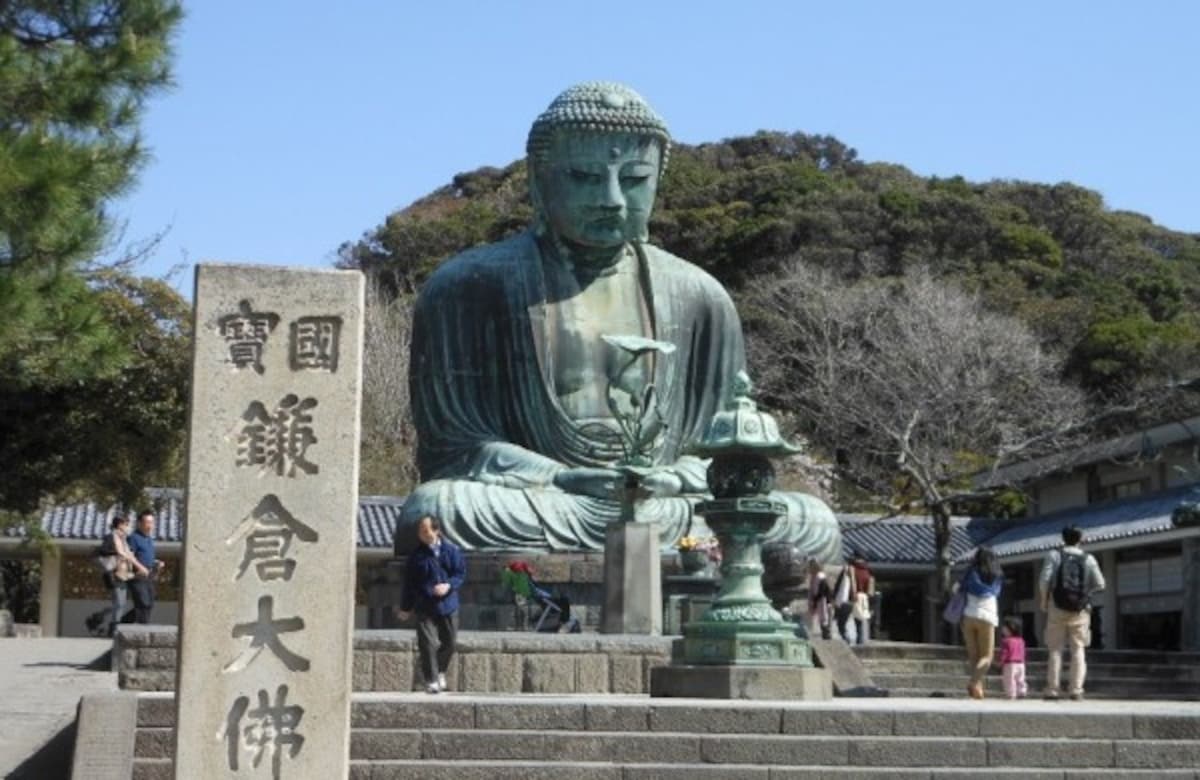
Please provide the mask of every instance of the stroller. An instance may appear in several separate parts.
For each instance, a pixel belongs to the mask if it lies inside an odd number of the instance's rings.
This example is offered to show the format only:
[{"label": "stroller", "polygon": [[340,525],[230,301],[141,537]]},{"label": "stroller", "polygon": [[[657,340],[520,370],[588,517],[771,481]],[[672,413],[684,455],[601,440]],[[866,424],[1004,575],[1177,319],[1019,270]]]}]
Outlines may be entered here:
[{"label": "stroller", "polygon": [[[580,633],[582,629],[578,619],[571,616],[570,600],[565,596],[555,596],[538,584],[534,577],[532,568],[524,561],[515,561],[507,565],[501,572],[501,578],[504,585],[511,590],[517,599],[528,604],[536,604],[542,609],[533,630],[537,632],[557,633],[565,626],[568,633]],[[552,616],[556,618],[552,623],[547,624],[547,620]]]}]

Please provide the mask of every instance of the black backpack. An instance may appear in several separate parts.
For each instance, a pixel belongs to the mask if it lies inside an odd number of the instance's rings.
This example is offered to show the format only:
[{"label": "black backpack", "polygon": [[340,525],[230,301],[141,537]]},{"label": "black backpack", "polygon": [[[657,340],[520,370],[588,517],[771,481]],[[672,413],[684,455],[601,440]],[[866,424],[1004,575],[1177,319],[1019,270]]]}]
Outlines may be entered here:
[{"label": "black backpack", "polygon": [[1065,611],[1078,612],[1089,606],[1089,594],[1087,588],[1087,554],[1063,553],[1056,573],[1053,594],[1053,601],[1056,607]]}]

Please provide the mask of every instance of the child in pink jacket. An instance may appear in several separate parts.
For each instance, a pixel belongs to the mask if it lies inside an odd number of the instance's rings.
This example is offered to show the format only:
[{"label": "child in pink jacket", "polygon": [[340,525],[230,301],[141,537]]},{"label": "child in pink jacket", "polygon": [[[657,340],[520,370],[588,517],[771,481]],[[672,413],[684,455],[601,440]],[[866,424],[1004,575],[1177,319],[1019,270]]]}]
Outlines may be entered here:
[{"label": "child in pink jacket", "polygon": [[1022,626],[1021,619],[1016,617],[1006,617],[1002,623],[999,662],[1002,668],[1004,690],[1009,700],[1027,696],[1028,689],[1026,678],[1026,649],[1022,634]]}]

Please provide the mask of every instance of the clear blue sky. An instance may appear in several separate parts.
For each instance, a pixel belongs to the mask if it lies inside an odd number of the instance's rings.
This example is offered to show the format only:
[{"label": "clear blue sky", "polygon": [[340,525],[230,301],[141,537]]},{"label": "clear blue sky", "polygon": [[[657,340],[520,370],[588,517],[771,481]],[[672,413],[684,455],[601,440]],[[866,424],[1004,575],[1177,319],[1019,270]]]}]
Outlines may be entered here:
[{"label": "clear blue sky", "polygon": [[[169,226],[171,232],[142,272],[160,276],[175,264],[214,260],[327,266],[340,242],[357,238],[393,211],[478,165],[504,165],[521,156],[530,121],[567,85],[589,79],[623,80],[644,95],[667,120],[676,139],[693,144],[766,129],[834,134],[868,161],[895,161],[921,174],[1075,182],[1102,192],[1110,208],[1136,210],[1171,228],[1200,232],[1200,45],[1200,2],[1164,2],[824,2],[457,2],[192,0],[177,46],[177,88],[152,101],[144,131],[153,156],[134,192],[113,206],[114,215],[128,220],[127,239],[143,238]],[[190,296],[190,273],[175,281]]]}]

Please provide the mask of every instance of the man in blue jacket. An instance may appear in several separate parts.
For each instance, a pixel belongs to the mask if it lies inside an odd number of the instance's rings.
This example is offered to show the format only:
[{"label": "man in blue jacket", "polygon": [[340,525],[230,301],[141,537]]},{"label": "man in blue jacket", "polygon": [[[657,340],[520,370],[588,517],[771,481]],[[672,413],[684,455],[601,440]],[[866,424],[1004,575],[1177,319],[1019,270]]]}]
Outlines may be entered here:
[{"label": "man in blue jacket", "polygon": [[154,529],[155,523],[154,513],[147,509],[139,513],[135,532],[128,537],[127,542],[130,550],[144,569],[129,584],[135,607],[135,622],[139,624],[150,624],[153,607],[156,599],[156,577],[163,568],[165,563],[156,558]]},{"label": "man in blue jacket", "polygon": [[416,611],[418,647],[422,673],[429,693],[437,693],[448,688],[445,675],[454,651],[458,622],[459,592],[466,578],[465,559],[460,547],[441,537],[441,526],[437,517],[425,516],[418,522],[418,537],[421,543],[408,558],[405,583],[400,612],[402,619]]}]

